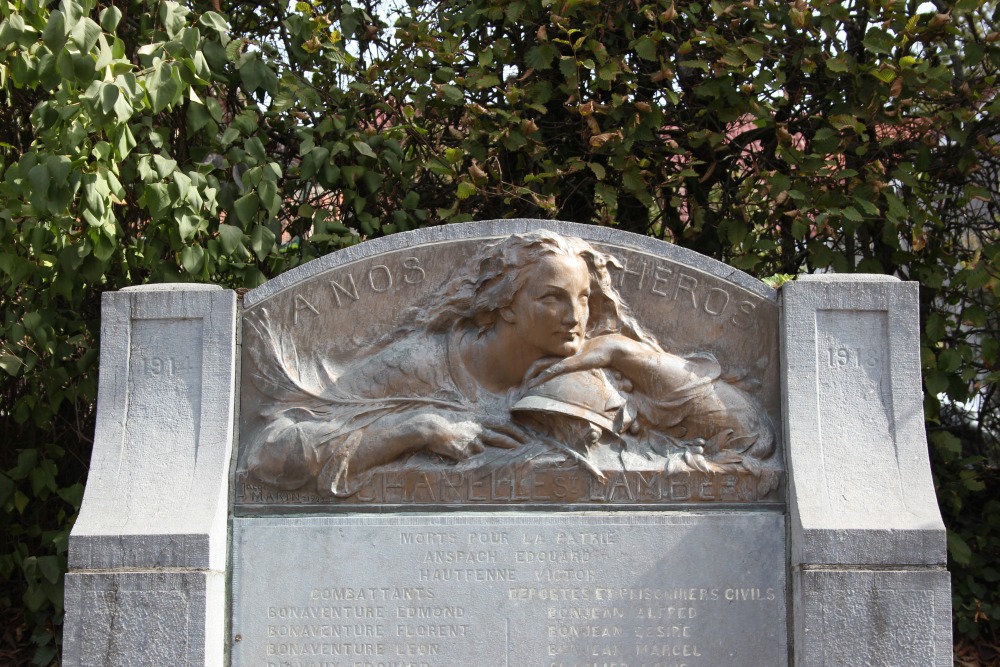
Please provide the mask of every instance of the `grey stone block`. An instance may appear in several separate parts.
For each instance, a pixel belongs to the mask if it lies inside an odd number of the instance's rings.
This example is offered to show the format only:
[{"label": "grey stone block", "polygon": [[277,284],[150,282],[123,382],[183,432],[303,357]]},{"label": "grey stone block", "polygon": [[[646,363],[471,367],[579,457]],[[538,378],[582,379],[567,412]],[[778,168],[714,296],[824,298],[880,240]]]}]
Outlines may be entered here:
[{"label": "grey stone block", "polygon": [[839,667],[858,665],[870,667],[950,667],[952,659],[950,580],[948,572],[943,569],[906,571],[838,570],[800,570],[793,575],[795,665],[799,667]]},{"label": "grey stone block", "polygon": [[217,288],[184,285],[126,290],[104,294],[101,339],[101,367],[96,432],[90,472],[80,515],[70,538],[70,569],[185,567],[224,570],[226,541],[228,467],[232,451],[235,373],[235,293]]},{"label": "grey stone block", "polygon": [[945,535],[932,484],[923,423],[916,285],[881,276],[804,276],[782,288],[783,411],[789,470],[792,564],[917,565],[945,563]]},{"label": "grey stone block", "polygon": [[224,644],[229,472],[233,443],[235,399],[236,294],[204,285],[160,285],[104,294],[102,315],[100,380],[96,431],[90,473],[80,513],[70,537],[63,664],[67,665],[222,665]]},{"label": "grey stone block", "polygon": [[225,589],[225,575],[219,572],[102,572],[98,573],[69,573],[66,579],[66,617],[62,665],[66,667],[188,667],[223,664]]}]

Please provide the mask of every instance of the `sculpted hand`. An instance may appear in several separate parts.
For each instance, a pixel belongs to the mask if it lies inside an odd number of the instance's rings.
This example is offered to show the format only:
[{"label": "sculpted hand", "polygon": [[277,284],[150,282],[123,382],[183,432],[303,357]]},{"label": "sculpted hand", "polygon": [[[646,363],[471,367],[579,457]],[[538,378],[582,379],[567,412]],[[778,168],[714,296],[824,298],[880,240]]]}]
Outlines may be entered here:
[{"label": "sculpted hand", "polygon": [[485,450],[480,438],[483,428],[473,421],[461,421],[453,422],[437,414],[428,413],[417,416],[406,425],[416,430],[415,437],[430,451],[454,460],[464,460]]},{"label": "sculpted hand", "polygon": [[643,357],[656,354],[654,350],[640,342],[619,334],[611,334],[586,340],[578,353],[552,363],[551,358],[537,362],[529,371],[527,385],[532,388],[556,376],[567,373],[597,369],[612,369],[620,372],[627,377],[640,364]]},{"label": "sculpted hand", "polygon": [[509,422],[489,421],[482,423],[467,421],[451,422],[437,415],[430,415],[434,424],[428,424],[435,432],[427,441],[427,448],[431,451],[456,460],[462,460],[484,451],[486,447],[513,449],[521,445],[526,436],[518,426]]}]

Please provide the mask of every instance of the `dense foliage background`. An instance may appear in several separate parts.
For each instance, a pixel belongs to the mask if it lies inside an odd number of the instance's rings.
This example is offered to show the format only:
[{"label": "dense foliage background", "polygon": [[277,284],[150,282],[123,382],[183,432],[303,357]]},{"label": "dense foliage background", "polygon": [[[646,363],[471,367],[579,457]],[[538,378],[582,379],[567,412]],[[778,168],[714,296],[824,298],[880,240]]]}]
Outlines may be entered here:
[{"label": "dense foliage background", "polygon": [[93,435],[100,292],[150,281],[207,281],[247,288],[300,263],[367,238],[428,225],[509,216],[552,218],[613,226],[661,238],[715,257],[762,278],[822,270],[879,272],[921,282],[926,414],[939,497],[948,524],[957,634],[965,642],[992,638],[1000,627],[1000,495],[998,420],[1000,133],[1000,16],[996,2],[888,0],[467,0],[402,4],[369,0],[285,2],[138,0],[0,0],[0,304],[0,582],[0,661],[57,661],[68,532],[80,502]]}]

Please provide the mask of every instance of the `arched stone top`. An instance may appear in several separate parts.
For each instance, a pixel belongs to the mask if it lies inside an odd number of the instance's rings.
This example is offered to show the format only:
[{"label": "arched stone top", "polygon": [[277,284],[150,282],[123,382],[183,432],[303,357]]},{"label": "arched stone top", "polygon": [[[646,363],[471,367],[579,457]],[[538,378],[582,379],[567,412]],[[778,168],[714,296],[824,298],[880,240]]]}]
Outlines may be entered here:
[{"label": "arched stone top", "polygon": [[244,308],[250,308],[285,290],[330,270],[384,253],[401,250],[419,245],[508,236],[540,228],[598,243],[633,249],[685,265],[734,284],[776,304],[778,291],[742,271],[711,258],[673,244],[614,228],[568,222],[534,219],[501,219],[431,227],[399,233],[365,242],[318,258],[280,275],[244,295]]}]

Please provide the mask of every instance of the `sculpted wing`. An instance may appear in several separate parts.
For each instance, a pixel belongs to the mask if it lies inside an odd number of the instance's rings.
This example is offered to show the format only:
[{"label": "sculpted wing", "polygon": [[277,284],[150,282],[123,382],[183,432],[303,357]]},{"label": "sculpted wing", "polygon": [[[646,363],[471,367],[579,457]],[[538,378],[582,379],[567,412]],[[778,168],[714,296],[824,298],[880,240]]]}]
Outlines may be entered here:
[{"label": "sculpted wing", "polygon": [[260,344],[247,345],[254,363],[248,371],[255,386],[268,397],[283,403],[310,403],[314,401],[323,401],[322,388],[306,383],[295,369],[300,367],[297,353],[293,345],[286,343],[280,331],[272,325],[267,309],[262,309],[257,317],[249,316],[244,320],[244,336],[255,336]]}]

